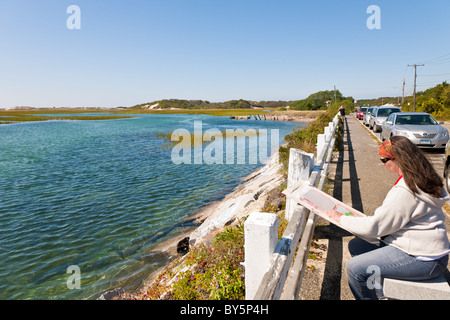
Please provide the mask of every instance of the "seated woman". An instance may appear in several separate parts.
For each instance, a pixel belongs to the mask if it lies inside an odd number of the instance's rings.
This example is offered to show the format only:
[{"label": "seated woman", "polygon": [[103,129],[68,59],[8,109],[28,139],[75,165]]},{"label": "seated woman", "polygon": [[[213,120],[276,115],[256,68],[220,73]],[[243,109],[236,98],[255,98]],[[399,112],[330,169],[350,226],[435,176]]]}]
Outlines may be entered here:
[{"label": "seated woman", "polygon": [[382,278],[389,278],[407,280],[426,280],[442,275],[448,263],[449,241],[444,223],[445,217],[442,207],[450,198],[444,189],[442,180],[424,154],[408,139],[402,136],[395,136],[383,143],[379,150],[380,159],[386,168],[399,177],[393,188],[389,191],[382,205],[376,209],[373,216],[355,218],[342,215],[335,211],[329,211],[328,215],[357,236],[349,242],[349,250],[352,257],[346,264],[346,271],[349,285],[356,299],[377,299],[382,297]]}]

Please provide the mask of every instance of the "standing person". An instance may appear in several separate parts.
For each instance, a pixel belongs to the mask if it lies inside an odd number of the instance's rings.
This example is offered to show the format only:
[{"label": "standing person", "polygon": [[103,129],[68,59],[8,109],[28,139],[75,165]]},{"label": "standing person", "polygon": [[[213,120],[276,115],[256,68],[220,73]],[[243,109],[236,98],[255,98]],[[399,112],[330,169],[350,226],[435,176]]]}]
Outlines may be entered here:
[{"label": "standing person", "polygon": [[328,215],[357,236],[349,242],[349,250],[352,257],[346,264],[346,271],[350,288],[356,299],[376,299],[382,297],[382,278],[389,278],[407,280],[428,280],[443,274],[448,262],[449,242],[444,222],[445,218],[442,207],[450,198],[444,188],[442,180],[424,154],[406,137],[394,136],[382,144],[379,150],[380,160],[387,169],[399,177],[396,183],[388,193],[382,205],[374,211],[374,215],[360,218],[344,216],[335,211],[327,211]]},{"label": "standing person", "polygon": [[341,117],[341,118],[344,123],[345,119],[345,108],[342,106],[340,106],[339,110]]}]

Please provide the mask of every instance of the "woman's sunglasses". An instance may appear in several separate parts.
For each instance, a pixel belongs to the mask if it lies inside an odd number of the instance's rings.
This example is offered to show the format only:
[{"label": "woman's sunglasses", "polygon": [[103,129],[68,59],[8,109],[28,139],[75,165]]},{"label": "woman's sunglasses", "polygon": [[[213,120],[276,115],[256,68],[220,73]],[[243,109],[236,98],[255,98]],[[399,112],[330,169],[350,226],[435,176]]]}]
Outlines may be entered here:
[{"label": "woman's sunglasses", "polygon": [[394,159],[388,158],[380,158],[380,161],[384,164],[385,164],[389,161]]}]

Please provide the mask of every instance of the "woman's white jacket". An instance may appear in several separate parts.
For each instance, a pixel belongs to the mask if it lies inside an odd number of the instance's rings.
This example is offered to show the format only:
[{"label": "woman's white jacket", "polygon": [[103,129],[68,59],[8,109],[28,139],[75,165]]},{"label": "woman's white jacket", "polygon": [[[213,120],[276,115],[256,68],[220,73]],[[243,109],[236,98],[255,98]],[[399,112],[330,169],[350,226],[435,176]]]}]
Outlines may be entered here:
[{"label": "woman's white jacket", "polygon": [[441,198],[435,198],[427,194],[422,192],[416,195],[408,188],[402,177],[389,192],[386,197],[381,206],[375,210],[374,215],[361,218],[357,218],[348,216],[341,216],[340,223],[342,226],[356,235],[370,242],[377,242],[381,240],[386,244],[394,246],[411,255],[418,256],[426,256],[430,257],[443,255],[450,252],[449,242],[446,229],[444,224],[445,216],[442,207],[450,198],[445,191]]}]

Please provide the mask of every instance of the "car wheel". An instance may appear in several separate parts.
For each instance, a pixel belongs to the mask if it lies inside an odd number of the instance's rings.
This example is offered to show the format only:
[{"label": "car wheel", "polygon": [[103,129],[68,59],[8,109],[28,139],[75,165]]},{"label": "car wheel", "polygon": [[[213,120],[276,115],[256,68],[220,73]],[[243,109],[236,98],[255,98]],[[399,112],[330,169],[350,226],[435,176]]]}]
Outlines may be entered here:
[{"label": "car wheel", "polygon": [[445,182],[445,186],[448,192],[450,192],[449,190],[450,190],[449,188],[450,184],[450,162],[446,167],[444,172]]}]

